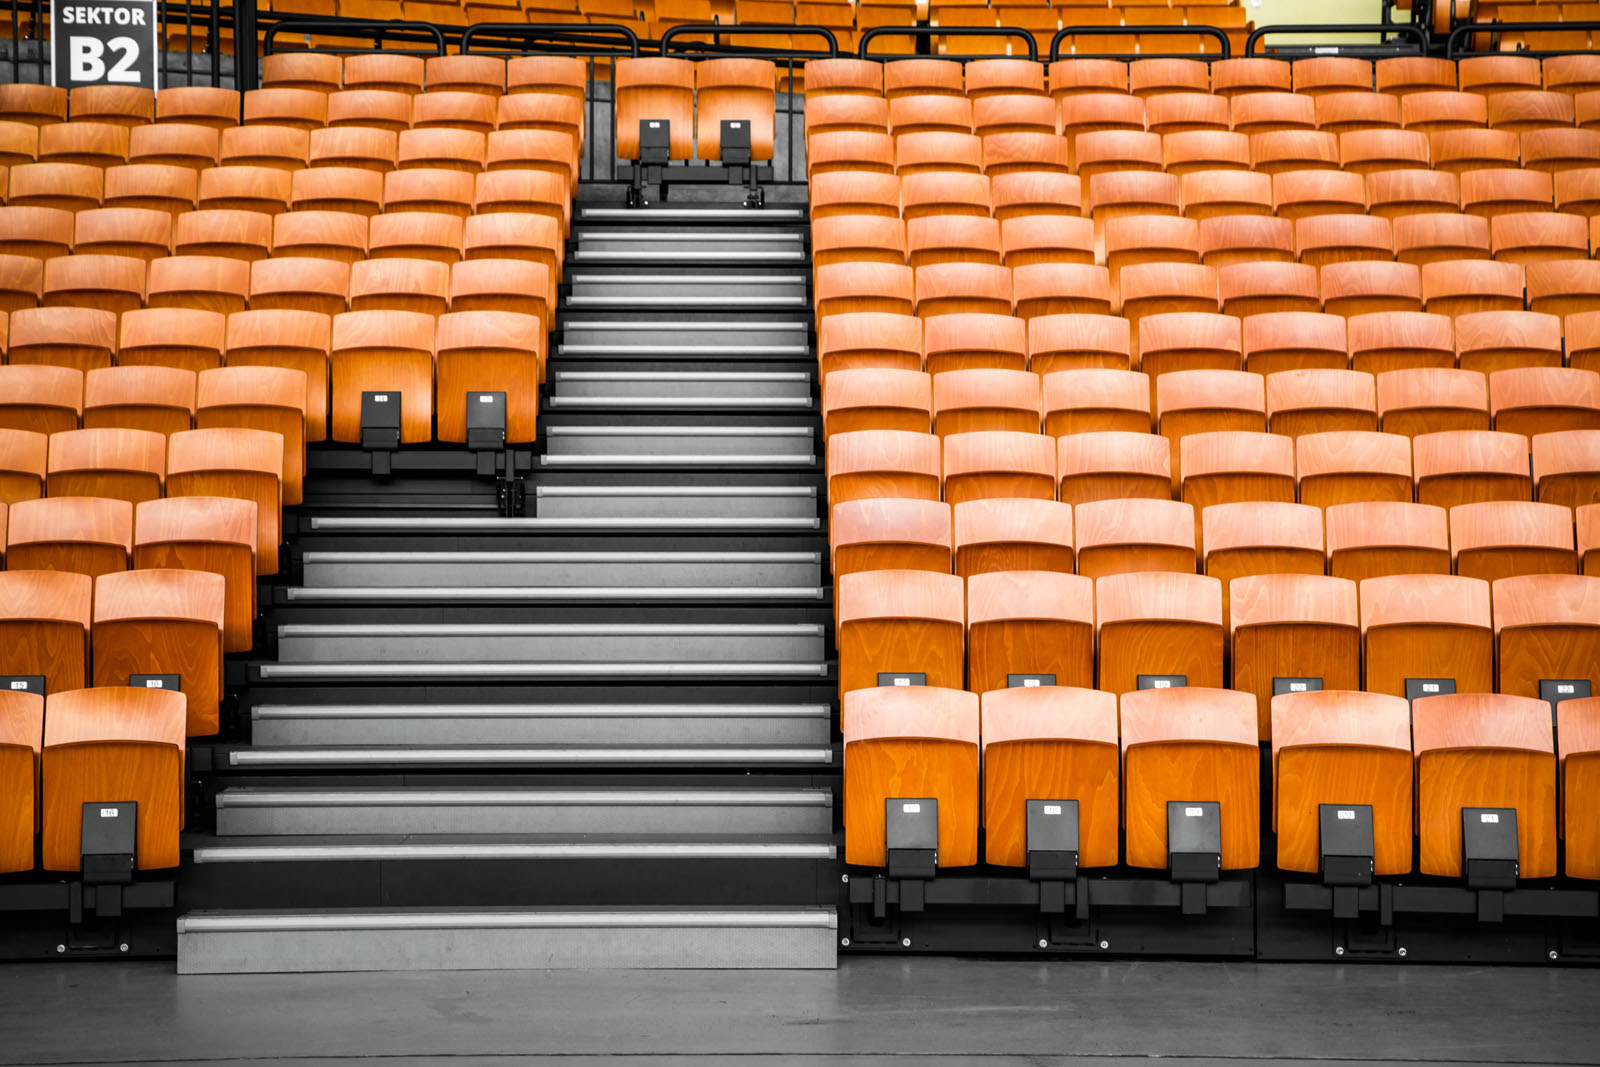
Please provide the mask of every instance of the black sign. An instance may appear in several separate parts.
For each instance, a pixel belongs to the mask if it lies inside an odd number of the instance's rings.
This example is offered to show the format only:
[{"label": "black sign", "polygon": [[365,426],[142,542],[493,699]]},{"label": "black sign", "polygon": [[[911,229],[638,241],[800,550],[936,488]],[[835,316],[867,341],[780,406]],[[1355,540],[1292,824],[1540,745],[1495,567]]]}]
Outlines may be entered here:
[{"label": "black sign", "polygon": [[92,85],[114,85],[156,90],[157,46],[157,17],[155,0],[73,0],[56,6],[51,25],[54,85],[67,89]]}]

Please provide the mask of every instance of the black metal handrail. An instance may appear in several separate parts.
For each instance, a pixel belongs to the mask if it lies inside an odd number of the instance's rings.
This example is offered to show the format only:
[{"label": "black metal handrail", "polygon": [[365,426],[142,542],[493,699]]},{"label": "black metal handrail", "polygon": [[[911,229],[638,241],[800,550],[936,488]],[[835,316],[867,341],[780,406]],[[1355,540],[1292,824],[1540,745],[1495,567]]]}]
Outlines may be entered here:
[{"label": "black metal handrail", "polygon": [[[366,21],[296,14],[293,18],[269,25],[265,32],[262,45],[264,54],[274,55],[274,44],[278,35],[287,34],[370,37],[376,46],[371,49],[338,49],[342,53],[386,52],[392,54],[423,56],[444,56],[447,49],[445,36],[439,27],[430,23],[399,21]],[[432,41],[433,50],[413,49],[385,49],[382,42],[391,37],[402,43]]]},{"label": "black metal handrail", "polygon": [[857,53],[859,58],[887,61],[915,58],[929,58],[961,62],[989,58],[1008,58],[1004,52],[991,55],[889,55],[871,56],[868,51],[870,42],[880,37],[902,37],[925,38],[956,36],[979,37],[1020,38],[1025,43],[1028,60],[1038,61],[1038,47],[1031,32],[1020,28],[1000,26],[946,27],[902,27],[884,26],[868,29],[861,37]]},{"label": "black metal handrail", "polygon": [[[596,56],[617,55],[624,49],[631,58],[640,55],[640,40],[634,31],[622,24],[590,24],[577,27],[573,24],[481,23],[467,27],[461,34],[460,49],[462,53],[495,54],[528,52],[528,45],[545,42],[571,46],[559,49],[560,54],[575,56]],[[474,48],[479,37],[520,41],[521,47],[496,47],[489,43]],[[610,37],[617,42],[614,48],[601,48]]]},{"label": "black metal handrail", "polygon": [[[822,37],[827,43],[826,51],[810,51],[793,49],[739,48],[735,54],[755,58],[786,58],[798,60],[828,58],[838,58],[838,39],[830,29],[817,25],[748,24],[710,24],[698,23],[675,25],[666,30],[659,39],[659,48],[662,55],[667,55],[674,38],[691,34],[717,36],[794,35]],[[712,58],[728,54],[709,49],[685,48],[681,58]],[[685,42],[686,45],[703,45],[703,42]]]},{"label": "black metal handrail", "polygon": [[[1408,36],[1416,38],[1416,52],[1407,51],[1399,54],[1421,54],[1426,51],[1427,43],[1426,35],[1420,26],[1407,23],[1337,24],[1271,25],[1255,29],[1246,38],[1244,53],[1248,58],[1258,55],[1256,48],[1258,42],[1269,35],[1290,34],[1378,34],[1382,36]],[[1329,45],[1299,45],[1281,46],[1307,56],[1328,55],[1358,55],[1360,50],[1382,50],[1383,54],[1394,54],[1398,51],[1385,40],[1378,45],[1360,44],[1347,46]]]},{"label": "black metal handrail", "polygon": [[1133,25],[1115,26],[1065,26],[1052,37],[1049,52],[1049,61],[1054,62],[1061,60],[1060,45],[1066,38],[1081,36],[1140,36],[1151,35],[1184,36],[1202,35],[1216,38],[1220,44],[1220,53],[1131,53],[1088,56],[1083,58],[1134,59],[1163,58],[1191,58],[1207,61],[1231,58],[1231,47],[1227,35],[1220,29],[1211,26]]},{"label": "black metal handrail", "polygon": [[[1487,54],[1471,48],[1458,48],[1458,41],[1478,33],[1531,32],[1554,32],[1580,30],[1592,32],[1600,30],[1600,21],[1564,21],[1560,22],[1493,22],[1464,24],[1453,29],[1446,41],[1445,58],[1453,60],[1462,55]],[[1591,53],[1593,49],[1579,48],[1575,49],[1519,49],[1515,54],[1541,58],[1547,56]]]}]

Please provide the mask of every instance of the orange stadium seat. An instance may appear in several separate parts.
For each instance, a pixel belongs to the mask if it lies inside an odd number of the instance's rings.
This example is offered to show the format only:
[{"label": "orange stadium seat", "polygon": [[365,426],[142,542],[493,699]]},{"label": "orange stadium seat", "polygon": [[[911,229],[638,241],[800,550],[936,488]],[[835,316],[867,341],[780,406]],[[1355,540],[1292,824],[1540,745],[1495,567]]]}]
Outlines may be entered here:
[{"label": "orange stadium seat", "polygon": [[[1165,171],[1184,177],[1196,173],[1228,172],[1242,178],[1251,168],[1250,140],[1244,135],[1217,129],[1184,129],[1176,132],[1153,131],[1162,133],[1163,162]],[[1260,203],[1260,183],[1248,182],[1257,191],[1251,202]],[[1198,95],[1197,100],[1220,103],[1216,98]],[[1270,208],[1270,176],[1266,186],[1267,202]],[[1180,184],[1180,189],[1188,203],[1188,191]],[[1213,179],[1205,185],[1215,185],[1218,179]]]},{"label": "orange stadium seat", "polygon": [[55,163],[43,162],[11,167],[8,176],[9,189],[6,198],[8,205],[47,207],[73,212],[101,207],[104,184],[104,174],[101,168],[78,163]]},{"label": "orange stadium seat", "polygon": [[1272,433],[1296,437],[1303,434],[1339,431],[1370,431],[1378,429],[1374,378],[1368,373],[1340,370],[1307,369],[1278,372],[1265,378],[1268,425]]},{"label": "orange stadium seat", "polygon": [[1222,582],[1225,623],[1228,618],[1230,581],[1247,575],[1282,573],[1322,574],[1324,569],[1323,514],[1317,507],[1281,501],[1248,498],[1210,505],[1196,509],[1201,519],[1202,571]]},{"label": "orange stadium seat", "polygon": [[1405,169],[1374,172],[1365,176],[1366,197],[1370,214],[1393,220],[1415,214],[1456,213],[1460,206],[1460,186],[1458,177],[1451,172],[1423,169]]},{"label": "orange stadium seat", "polygon": [[1490,581],[1527,574],[1576,574],[1577,566],[1571,510],[1558,505],[1519,501],[1493,501],[1459,506],[1450,509],[1450,538],[1455,573]]},{"label": "orange stadium seat", "polygon": [[1356,581],[1397,574],[1450,574],[1452,562],[1445,509],[1427,505],[1390,501],[1365,501],[1331,505],[1325,513],[1329,574]]},{"label": "orange stadium seat", "polygon": [[[930,316],[923,321],[924,364],[928,372],[936,377],[948,371],[1003,370],[1021,372],[1027,360],[1026,323],[1012,316],[988,313],[958,313]],[[1037,395],[1037,375],[1031,375],[1036,379],[1031,390]],[[1013,389],[1022,379],[1010,379]],[[935,390],[935,413],[939,409]]]},{"label": "orange stadium seat", "polygon": [[1497,261],[1523,264],[1550,260],[1585,259],[1589,258],[1589,240],[1585,220],[1579,216],[1553,212],[1526,212],[1498,215],[1490,219],[1493,256]]},{"label": "orange stadium seat", "polygon": [[195,372],[220,366],[225,345],[226,316],[219,311],[190,308],[164,307],[132,311],[122,316],[118,360],[120,366],[169,367]]},{"label": "orange stadium seat", "polygon": [[45,699],[43,695],[22,691],[2,690],[0,694],[0,795],[4,795],[8,818],[0,828],[0,872],[9,873],[32,871],[35,865],[35,839],[41,816],[38,789],[43,732]]},{"label": "orange stadium seat", "polygon": [[[181,123],[166,123],[146,126],[137,126],[130,129],[129,164],[169,166],[197,171],[216,165],[220,146],[219,130],[210,126]],[[107,174],[106,199],[111,197],[112,175]]]},{"label": "orange stadium seat", "polygon": [[1597,733],[1596,714],[1600,706],[1600,698],[1564,699],[1556,708],[1558,750],[1559,754],[1559,793],[1561,801],[1561,831],[1565,841],[1564,870],[1569,878],[1595,879],[1600,876],[1600,836],[1593,817],[1597,771],[1595,755],[1600,748],[1600,737]]},{"label": "orange stadium seat", "polygon": [[83,409],[83,374],[76,369],[50,366],[17,365],[0,367],[0,428],[46,434],[78,429]]},{"label": "orange stadium seat", "polygon": [[914,312],[912,268],[895,264],[850,262],[824,265],[816,269],[814,287],[816,314],[819,325],[835,314],[871,312],[909,315]]},{"label": "orange stadium seat", "polygon": [[1349,317],[1386,312],[1415,312],[1423,310],[1424,289],[1422,271],[1414,265],[1395,262],[1356,261],[1330,263],[1319,271],[1324,311]]},{"label": "orange stadium seat", "polygon": [[370,258],[397,258],[430,260],[446,264],[455,263],[461,259],[464,230],[463,219],[453,215],[421,211],[406,211],[400,213],[375,216],[371,219],[368,240],[368,254]]},{"label": "orange stadium seat", "polygon": [[1517,878],[1549,878],[1557,874],[1557,772],[1550,705],[1540,700],[1483,692],[1433,696],[1412,703],[1413,743],[1416,761],[1419,872],[1448,878],[1463,876],[1463,812],[1470,808],[1514,808],[1518,849]]},{"label": "orange stadium seat", "polygon": [[1052,171],[1031,170],[1000,173],[990,178],[990,191],[994,217],[1002,222],[1020,216],[1048,215],[1081,216],[1082,202],[1082,183],[1077,175]]},{"label": "orange stadium seat", "polygon": [[[325,153],[320,152],[314,157],[309,154],[313,136],[307,130],[290,126],[254,125],[231,128],[221,132],[217,157],[221,165],[275,168],[289,172],[306,168],[310,159],[325,160]],[[367,131],[381,138],[388,136],[390,162],[392,167],[392,136],[379,131]],[[348,135],[340,135],[341,143],[348,144],[356,139]],[[318,135],[326,135],[327,131],[317,130]]]},{"label": "orange stadium seat", "polygon": [[809,184],[813,223],[840,215],[876,215],[898,220],[900,216],[901,180],[893,174],[861,170],[841,170],[814,173]]},{"label": "orange stadium seat", "polygon": [[1356,583],[1311,572],[1248,573],[1228,582],[1231,643],[1231,688],[1251,694],[1256,702],[1258,728],[1263,738],[1278,738],[1272,719],[1273,697],[1280,687],[1287,693],[1360,688],[1360,648]]},{"label": "orange stadium seat", "polygon": [[1564,368],[1558,364],[1496,371],[1489,375],[1489,404],[1495,430],[1526,435],[1542,432],[1600,429],[1600,375],[1593,371]]},{"label": "orange stadium seat", "polygon": [[[1492,588],[1500,692],[1545,700],[1569,701],[1558,686],[1562,683],[1598,682],[1596,664],[1600,662],[1600,624],[1595,613],[1600,603],[1600,578],[1570,574],[1534,574],[1494,580]],[[1580,695],[1575,685],[1565,691]]]},{"label": "orange stadium seat", "polygon": [[1574,129],[1569,127],[1530,130],[1519,136],[1523,166],[1532,169],[1549,171],[1556,175],[1556,201],[1559,206],[1563,201],[1560,175],[1566,171],[1592,168],[1596,159],[1600,157],[1600,130]]},{"label": "orange stadium seat", "polygon": [[835,371],[850,369],[887,369],[920,370],[922,366],[922,321],[913,315],[864,312],[831,315],[820,322],[817,331],[818,353],[824,379]]},{"label": "orange stadium seat", "polygon": [[72,255],[46,260],[44,265],[43,288],[40,303],[46,307],[67,306],[102,310],[120,314],[140,307],[145,303],[147,263],[139,258],[111,255]]},{"label": "orange stadium seat", "polygon": [[278,434],[283,444],[283,504],[300,504],[305,465],[305,376],[303,371],[288,368],[239,366],[205,370],[198,375],[195,408],[195,424],[200,430],[233,427],[263,430]]},{"label": "orange stadium seat", "polygon": [[1266,410],[1262,376],[1240,371],[1217,370],[1173,371],[1154,380],[1157,430],[1172,443],[1174,486],[1181,475],[1180,442],[1189,433],[1229,430],[1261,432],[1266,430]]},{"label": "orange stadium seat", "polygon": [[951,515],[949,506],[937,501],[884,497],[838,502],[830,511],[830,543],[834,575],[880,570],[925,570],[942,574],[950,573],[952,564]]},{"label": "orange stadium seat", "polygon": [[[1368,150],[1377,147],[1380,158],[1421,160],[1413,165],[1426,166],[1428,161],[1426,136],[1414,131],[1401,131],[1402,121],[1400,104],[1396,97],[1367,91],[1325,93],[1314,97],[1317,125],[1320,130],[1334,134],[1340,138],[1342,156],[1348,167],[1353,160],[1369,159]],[[1351,135],[1380,134],[1374,137],[1358,136],[1346,142],[1346,136]],[[1420,138],[1422,154],[1418,157],[1414,148]],[[1391,137],[1391,133],[1413,134],[1415,139],[1411,136]],[[1389,156],[1397,148],[1400,155]]]},{"label": "orange stadium seat", "polygon": [[1380,373],[1376,379],[1376,394],[1380,428],[1385,432],[1413,437],[1419,434],[1455,430],[1490,430],[1490,419],[1486,376],[1479,371],[1444,368],[1414,368]]},{"label": "orange stadium seat", "polygon": [[129,365],[91,370],[84,378],[84,426],[89,429],[132,429],[168,435],[192,428],[195,405],[195,373],[191,370],[162,366]]},{"label": "orange stadium seat", "polygon": [[1446,260],[1490,259],[1490,221],[1478,216],[1440,212],[1400,215],[1392,219],[1395,258],[1401,262],[1421,265]]},{"label": "orange stadium seat", "polygon": [[238,91],[204,86],[174,87],[157,94],[156,107],[156,123],[187,123],[222,129],[240,124],[241,100]]},{"label": "orange stadium seat", "polygon": [[[1501,173],[1503,177],[1489,184],[1504,183],[1504,173],[1518,168],[1520,147],[1517,136],[1509,131],[1468,128],[1441,130],[1429,134],[1429,146],[1435,169],[1460,176],[1472,171],[1493,170]],[[1462,181],[1463,190],[1469,184]]]},{"label": "orange stadium seat", "polygon": [[1456,360],[1452,321],[1448,316],[1407,311],[1396,311],[1351,315],[1346,322],[1352,369],[1377,375],[1394,370],[1416,368],[1453,368]]},{"label": "orange stadium seat", "polygon": [[22,500],[32,499],[42,496],[45,485],[47,452],[49,437],[45,434],[24,430],[0,428],[0,503],[10,505]]},{"label": "orange stadium seat", "polygon": [[72,212],[52,207],[13,207],[0,208],[0,254],[31,257],[40,260],[71,254],[74,237],[74,216]]},{"label": "orange stadium seat", "polygon": [[968,580],[967,636],[969,685],[975,693],[1007,688],[1013,675],[1035,676],[1032,680],[1042,685],[1088,686],[1093,679],[1094,587],[1088,578],[1056,572],[1003,571],[976,575]]},{"label": "orange stadium seat", "polygon": [[1060,799],[1077,801],[1079,864],[1085,867],[1113,866],[1118,860],[1119,760],[1116,696],[1085,688],[1039,686],[995,690],[982,695],[984,787],[985,860],[997,866],[1023,866],[1027,864],[1026,803],[1019,805],[1016,800]]},{"label": "orange stadium seat", "polygon": [[1224,870],[1253,868],[1259,863],[1260,773],[1256,714],[1250,694],[1231,692],[1214,685],[1123,693],[1120,699],[1126,863],[1131,867],[1166,868],[1171,863],[1167,837],[1169,805],[1206,799],[1217,802],[1220,809],[1220,867]]},{"label": "orange stadium seat", "polygon": [[[331,169],[290,172],[269,167],[249,166],[218,166],[200,172],[197,199],[197,206],[203,209],[256,211],[274,215],[287,210],[296,184],[302,182],[332,182]],[[121,206],[156,206],[155,202],[124,202]],[[172,196],[170,203],[174,206],[182,201]],[[316,178],[303,178],[315,172]]]},{"label": "orange stadium seat", "polygon": [[826,458],[829,500],[834,504],[850,500],[886,497],[940,500],[942,483],[940,439],[932,434],[890,430],[841,432],[829,438]]},{"label": "orange stadium seat", "polygon": [[1531,500],[1531,488],[1527,438],[1517,433],[1482,431],[1448,431],[1419,435],[1413,439],[1416,500],[1445,507],[1491,500]]},{"label": "orange stadium seat", "polygon": [[902,265],[906,263],[906,226],[899,218],[875,215],[832,215],[814,220],[811,237],[813,263],[819,267],[835,263],[860,263],[869,262]]},{"label": "orange stadium seat", "polygon": [[[1149,571],[1193,574],[1196,569],[1196,534],[1195,509],[1190,505],[1161,498],[1127,498],[1095,499],[1073,505],[1079,574],[1092,578]],[[1086,436],[1061,440],[1085,441]]]},{"label": "orange stadium seat", "polygon": [[168,440],[167,489],[170,496],[221,496],[254,501],[257,511],[256,561],[259,574],[276,574],[278,567],[278,546],[282,538],[283,443],[279,434],[255,429],[230,427],[201,429],[175,434]]},{"label": "orange stadium seat", "polygon": [[1003,265],[1009,268],[1040,263],[1065,263],[1092,264],[1094,260],[1094,246],[1092,220],[1062,215],[1018,215],[999,222]]},{"label": "orange stadium seat", "polygon": [[914,268],[940,263],[978,263],[999,265],[1001,261],[1000,224],[991,218],[968,216],[935,216],[919,215],[906,222],[906,249],[908,262]]},{"label": "orange stadium seat", "polygon": [[1111,275],[1113,286],[1117,284],[1123,267],[1139,263],[1185,263],[1198,264],[1200,260],[1198,226],[1195,221],[1179,217],[1130,215],[1113,218],[1106,221],[1103,227],[1104,258]]},{"label": "orange stadium seat", "polygon": [[[225,581],[220,575],[202,571],[159,569],[144,569],[106,574],[96,580],[92,631],[95,686],[128,686],[133,675],[178,675],[178,686],[187,701],[186,735],[207,736],[217,733],[219,704],[223,686],[221,666]],[[172,690],[171,684],[154,686]]]},{"label": "orange stadium seat", "polygon": [[51,694],[83,687],[88,677],[88,645],[93,579],[75,572],[28,571],[15,568],[0,574],[0,630],[8,639],[0,644],[0,674],[16,677],[44,677],[44,692]]},{"label": "orange stadium seat", "polygon": [[942,263],[916,268],[914,272],[914,312],[921,318],[959,313],[980,313],[1008,315],[1013,311],[1012,271],[996,264],[964,263]]},{"label": "orange stadium seat", "polygon": [[1359,594],[1363,635],[1366,690],[1400,696],[1430,695],[1450,691],[1444,687],[1446,680],[1459,693],[1493,692],[1493,641],[1491,627],[1489,583],[1479,579],[1441,574],[1399,574],[1361,580]]},{"label": "orange stadium seat", "polygon": [[[180,214],[197,208],[200,191],[200,175],[217,169],[209,163],[194,169],[169,164],[143,163],[108,169],[105,175],[104,208],[132,209],[161,211],[175,217]],[[218,178],[208,179],[208,187],[218,194],[229,194],[237,190],[229,188],[231,177],[233,186],[243,185],[235,168],[230,168]],[[217,206],[232,206],[225,203]]]},{"label": "orange stadium seat", "polygon": [[951,434],[943,439],[943,475],[946,501],[953,505],[976,499],[999,497],[1054,499],[1057,473],[1055,444],[1053,439],[1038,433],[992,430]]},{"label": "orange stadium seat", "polygon": [[1267,216],[1247,215],[1232,215],[1200,219],[1200,246],[1202,263],[1214,268],[1265,261],[1289,263],[1293,260],[1293,225],[1290,220]]},{"label": "orange stadium seat", "polygon": [[1000,571],[1049,571],[1071,575],[1075,568],[1071,505],[1044,500],[995,498],[970,501],[954,507],[952,523],[956,573],[963,577]]},{"label": "orange stadium seat", "polygon": [[978,695],[931,684],[927,686],[883,686],[844,692],[840,722],[845,754],[845,807],[850,814],[845,827],[845,860],[854,865],[883,866],[888,862],[886,806],[900,800],[936,800],[938,807],[937,863],[943,867],[969,866],[978,862],[980,716]]},{"label": "orange stadium seat", "polygon": [[1371,808],[1373,831],[1373,874],[1380,876],[1405,875],[1412,870],[1414,838],[1413,801],[1414,771],[1408,706],[1400,698],[1351,691],[1353,685],[1330,691],[1293,693],[1273,697],[1271,708],[1274,803],[1272,818],[1277,834],[1277,861],[1279,869],[1320,874],[1320,821],[1323,805],[1364,805]]},{"label": "orange stadium seat", "polygon": [[[1253,134],[1249,139],[1253,169],[1274,179],[1287,174],[1311,171],[1336,172],[1339,168],[1339,150],[1337,137],[1331,133],[1302,128],[1286,128]],[[1352,188],[1348,182],[1332,178],[1318,179],[1314,177],[1285,183],[1286,199],[1306,200],[1307,196],[1327,187],[1327,192],[1339,194],[1349,201]]]},{"label": "orange stadium seat", "polygon": [[1028,320],[1029,369],[1042,375],[1063,370],[1094,369],[1127,369],[1129,365],[1130,332],[1127,322],[1118,315],[1040,315]]},{"label": "orange stadium seat", "polygon": [[329,94],[306,89],[266,88],[244,92],[242,106],[242,125],[276,125],[296,128],[308,131],[326,126],[329,112]]},{"label": "orange stadium seat", "polygon": [[1112,291],[1108,271],[1105,267],[1074,263],[1037,263],[1018,267],[1012,272],[1013,292],[1016,314],[1029,321],[1040,316],[1073,315],[1109,315],[1112,311]]},{"label": "orange stadium seat", "polygon": [[1585,505],[1575,509],[1578,549],[1582,564],[1583,573],[1588,576],[1600,576],[1600,505]]},{"label": "orange stadium seat", "polygon": [[7,357],[10,364],[62,366],[84,371],[109,366],[117,343],[117,316],[108,310],[72,307],[23,308],[10,313],[8,326],[9,338]]},{"label": "orange stadium seat", "polygon": [[1531,459],[1536,497],[1539,501],[1574,508],[1600,502],[1600,430],[1568,430],[1533,435],[1531,443]]},{"label": "orange stadium seat", "polygon": [[86,497],[55,497],[18,502],[10,507],[7,540],[7,567],[20,571],[66,571],[94,576],[128,569],[131,556],[134,520],[132,505],[121,500]]},{"label": "orange stadium seat", "polygon": [[48,496],[104,496],[136,503],[162,496],[165,482],[166,436],[138,429],[81,429],[50,436],[46,478]]},{"label": "orange stadium seat", "polygon": [[424,442],[432,438],[435,317],[421,312],[404,310],[357,310],[334,317],[330,355],[332,398],[330,436],[333,441],[360,442],[360,411],[363,392],[398,392],[401,398],[400,443]]},{"label": "orange stadium seat", "polygon": [[1075,505],[1097,501],[1139,498],[1171,502],[1172,488],[1170,447],[1163,439],[1144,431],[1105,430],[1074,433],[1059,437],[1057,445],[1060,500]]},{"label": "orange stadium seat", "polygon": [[0,311],[10,313],[27,308],[33,308],[38,305],[43,284],[43,262],[28,257],[10,256],[0,256]]},{"label": "orange stadium seat", "polygon": [[1042,408],[1045,432],[1053,436],[1108,431],[1147,433],[1151,430],[1149,377],[1142,373],[1110,369],[1087,368],[1080,370],[1056,371],[1043,376]]},{"label": "orange stadium seat", "polygon": [[[1228,103],[1224,97],[1205,93],[1191,92],[1174,92],[1154,95],[1145,98],[1146,126],[1149,132],[1161,136],[1164,140],[1171,135],[1200,132],[1227,132],[1230,128]],[[1248,158],[1244,166],[1248,169]]]},{"label": "orange stadium seat", "polygon": [[114,799],[138,804],[135,864],[141,870],[173,868],[180,864],[179,830],[184,816],[185,743],[185,709],[182,694],[117,686],[53,691],[46,701],[46,715],[41,756],[41,853],[45,870],[77,871],[82,863],[82,811],[86,804]]},{"label": "orange stadium seat", "polygon": [[1286,371],[1322,369],[1344,370],[1349,364],[1345,319],[1341,316],[1310,312],[1285,311],[1250,315],[1242,320],[1242,346],[1245,370],[1265,375]]},{"label": "orange stadium seat", "polygon": [[1297,220],[1294,227],[1299,261],[1319,268],[1327,264],[1360,261],[1387,261],[1393,258],[1393,238],[1390,222],[1380,216],[1329,214],[1304,217]]},{"label": "orange stadium seat", "polygon": [[1531,311],[1563,316],[1589,310],[1600,293],[1600,260],[1583,262],[1576,261],[1534,262],[1526,265],[1526,290],[1528,306]]},{"label": "orange stadium seat", "polygon": [[[531,383],[541,381],[545,334],[538,317],[508,310],[470,309],[439,316],[436,341],[438,439],[463,443],[467,441],[466,410],[472,392],[504,392],[506,396],[506,440],[510,443],[525,443],[535,439],[538,396]],[[457,303],[468,306],[469,299]]]},{"label": "orange stadium seat", "polygon": [[1323,507],[1348,502],[1373,500],[1410,501],[1413,495],[1410,440],[1397,434],[1343,431],[1302,435],[1296,441],[1296,470],[1300,502]]},{"label": "orange stadium seat", "polygon": [[1287,312],[1317,313],[1322,309],[1322,296],[1319,291],[1317,268],[1308,264],[1263,260],[1265,261],[1229,263],[1217,269],[1218,292],[1224,315],[1242,317]]},{"label": "orange stadium seat", "polygon": [[841,693],[873,687],[892,675],[923,675],[922,684],[950,688],[963,680],[964,581],[953,575],[923,571],[881,570],[841,575],[836,583]]},{"label": "orange stadium seat", "polygon": [[248,651],[252,645],[252,632],[256,609],[255,541],[258,533],[255,502],[223,497],[192,496],[148,501],[138,505],[133,560],[135,568],[171,568],[216,573],[225,579],[223,646],[225,652]]},{"label": "orange stadium seat", "polygon": [[977,431],[1012,431],[1038,433],[1040,418],[1040,380],[1038,375],[1019,370],[973,369],[948,371],[934,374],[932,380],[932,404],[934,432],[940,436]]},{"label": "orange stadium seat", "polygon": [[1202,510],[1214,505],[1244,501],[1270,501],[1293,503],[1295,498],[1294,443],[1282,434],[1241,431],[1215,431],[1188,434],[1180,442],[1181,470],[1181,500],[1194,506],[1198,532]]},{"label": "orange stadium seat", "polygon": [[227,327],[227,358],[229,366],[282,366],[302,371],[307,378],[306,431],[308,441],[320,441],[326,438],[328,367],[328,351],[331,341],[331,323],[328,316],[313,312],[289,310],[254,310],[229,316]]}]

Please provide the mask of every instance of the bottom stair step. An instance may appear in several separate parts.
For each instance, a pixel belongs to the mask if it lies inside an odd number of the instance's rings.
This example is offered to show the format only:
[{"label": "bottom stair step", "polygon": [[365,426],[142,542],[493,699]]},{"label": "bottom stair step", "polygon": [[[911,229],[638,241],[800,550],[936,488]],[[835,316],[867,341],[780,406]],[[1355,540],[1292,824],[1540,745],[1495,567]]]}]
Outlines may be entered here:
[{"label": "bottom stair step", "polygon": [[197,911],[177,920],[179,974],[338,972],[386,970],[784,968],[828,969],[836,966],[837,916],[831,907],[755,908],[577,908],[515,909],[365,909],[318,911]]}]

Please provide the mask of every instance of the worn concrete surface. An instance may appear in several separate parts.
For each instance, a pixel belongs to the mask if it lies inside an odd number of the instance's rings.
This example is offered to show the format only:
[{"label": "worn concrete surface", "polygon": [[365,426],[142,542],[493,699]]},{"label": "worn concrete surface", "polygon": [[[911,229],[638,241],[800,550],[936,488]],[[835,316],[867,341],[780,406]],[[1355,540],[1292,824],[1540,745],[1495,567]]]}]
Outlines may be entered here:
[{"label": "worn concrete surface", "polygon": [[1110,1067],[1146,1057],[1216,1067],[1248,1061],[1330,1061],[1339,1063],[1600,1064],[1600,970],[1147,962],[1098,963],[858,958],[831,972],[499,972],[185,977],[158,963],[0,966],[0,1064],[342,1065],[368,1061],[392,1067],[500,1067],[523,1059],[540,1065],[789,1063],[841,1067],[888,1062],[944,1067],[957,1064]]}]

